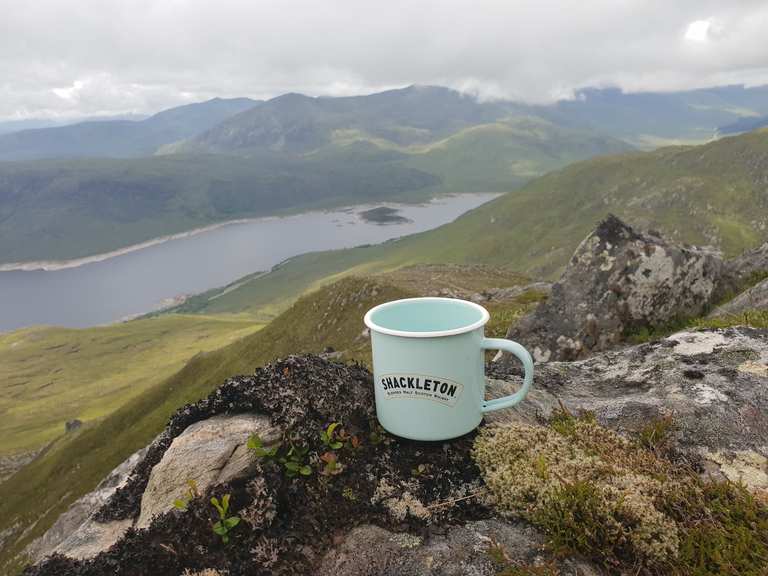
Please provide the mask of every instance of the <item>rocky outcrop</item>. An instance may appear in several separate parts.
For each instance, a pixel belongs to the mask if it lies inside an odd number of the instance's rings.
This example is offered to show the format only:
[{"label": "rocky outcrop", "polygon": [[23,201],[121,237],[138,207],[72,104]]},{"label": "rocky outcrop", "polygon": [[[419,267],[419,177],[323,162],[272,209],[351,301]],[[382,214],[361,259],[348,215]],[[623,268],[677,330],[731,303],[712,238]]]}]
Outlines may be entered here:
[{"label": "rocky outcrop", "polygon": [[[487,420],[491,422],[531,422],[546,419],[562,405],[572,412],[589,411],[595,414],[599,422],[620,432],[636,434],[655,421],[668,416],[673,424],[669,439],[675,449],[691,461],[699,464],[718,476],[741,482],[754,489],[768,492],[768,331],[745,328],[729,328],[696,332],[680,332],[660,341],[595,355],[578,362],[551,362],[537,366],[532,391],[524,402],[512,409],[488,413]],[[519,367],[512,359],[503,359],[489,366],[489,372],[493,379],[489,389],[493,397],[507,395],[519,385]]]},{"label": "rocky outcrop", "polygon": [[[29,574],[111,574],[118,564],[122,574],[141,574],[151,566],[154,574],[178,574],[212,568],[230,574],[411,575],[496,574],[505,566],[556,566],[562,574],[603,574],[595,565],[575,558],[553,557],[543,546],[547,538],[527,523],[499,515],[485,500],[481,480],[470,456],[472,437],[441,443],[414,443],[383,435],[372,419],[371,376],[363,369],[313,357],[294,357],[259,370],[255,375],[232,379],[207,399],[179,411],[154,449],[162,452],[146,473],[140,492],[141,516],[154,517],[144,530],[128,529],[116,544],[90,537],[93,520],[74,532],[73,539],[91,540],[91,552],[101,551],[88,562],[77,561],[82,555],[55,556],[30,570]],[[597,354],[577,362],[551,362],[537,366],[533,391],[525,401],[513,409],[489,413],[485,424],[541,423],[562,407],[573,412],[592,411],[600,423],[631,437],[668,415],[672,423],[666,448],[676,459],[713,477],[741,482],[757,493],[768,490],[768,331],[742,328],[678,333],[664,340]],[[240,459],[238,451],[247,435],[255,432],[267,443],[279,429],[282,445],[304,445],[311,451],[306,461],[312,468],[311,476],[288,478],[277,461]],[[318,434],[332,421],[342,421],[346,438],[359,438],[361,447],[340,450],[341,474],[323,475],[323,461],[316,457],[327,449]],[[223,546],[209,527],[216,518],[207,499],[231,493],[233,511],[242,518],[229,546]],[[488,365],[490,397],[507,394],[520,385],[518,364],[505,360]],[[203,496],[190,501],[187,511],[167,510],[190,475],[198,479]],[[130,516],[107,523],[134,523]],[[221,476],[228,469],[240,471],[235,476]]]},{"label": "rocky outcrop", "polygon": [[258,435],[268,444],[279,439],[279,430],[271,426],[268,416],[253,414],[240,414],[232,416],[218,416],[192,424],[182,434],[175,438],[159,463],[153,467],[141,501],[141,512],[136,524],[136,528],[147,528],[153,518],[173,509],[175,500],[184,498],[188,489],[188,482],[194,482],[197,490],[203,495],[213,487],[253,474],[256,463],[246,446],[249,436]]},{"label": "rocky outcrop", "polygon": [[728,273],[738,281],[744,281],[758,274],[761,274],[768,270],[768,241],[759,246],[745,252],[741,255],[731,260],[727,263]]},{"label": "rocky outcrop", "polygon": [[500,572],[499,565],[488,551],[491,546],[496,546],[506,554],[506,561],[513,566],[557,566],[558,573],[564,575],[595,576],[602,573],[587,562],[567,558],[555,564],[545,548],[545,540],[541,534],[523,522],[495,520],[483,520],[447,528],[444,534],[435,535],[426,540],[420,536],[401,533],[394,533],[376,526],[366,525],[355,528],[344,537],[343,542],[325,556],[317,572],[317,576],[416,576],[431,575],[452,576],[497,576]]},{"label": "rocky outcrop", "polygon": [[118,540],[133,523],[129,521],[110,524],[98,523],[91,517],[94,511],[99,509],[112,495],[117,489],[125,484],[131,471],[146,454],[147,447],[133,454],[116,468],[98,485],[96,489],[75,501],[42,537],[36,539],[26,547],[25,552],[33,561],[37,561],[53,553],[63,554],[78,559],[92,557]]},{"label": "rocky outcrop", "polygon": [[511,328],[508,337],[519,341],[531,350],[537,362],[572,360],[583,358],[591,353],[607,350],[623,340],[628,333],[642,329],[662,327],[674,319],[701,315],[722,292],[726,270],[719,254],[709,250],[672,245],[654,233],[643,233],[636,231],[612,215],[581,243],[559,281],[553,286],[549,299]]},{"label": "rocky outcrop", "polygon": [[718,307],[708,316],[713,317],[720,317],[737,315],[754,310],[764,310],[768,309],[768,280],[764,280],[749,288],[731,300]]}]

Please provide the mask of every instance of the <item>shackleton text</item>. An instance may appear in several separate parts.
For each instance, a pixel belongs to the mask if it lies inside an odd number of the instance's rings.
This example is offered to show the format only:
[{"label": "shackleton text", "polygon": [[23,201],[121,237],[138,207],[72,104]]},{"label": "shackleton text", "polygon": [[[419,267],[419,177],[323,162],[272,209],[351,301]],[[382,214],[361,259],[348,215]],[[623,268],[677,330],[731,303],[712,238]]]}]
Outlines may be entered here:
[{"label": "shackleton text", "polygon": [[417,398],[433,400],[451,406],[455,404],[463,389],[463,384],[441,378],[410,374],[387,374],[379,378],[380,386],[387,398]]}]

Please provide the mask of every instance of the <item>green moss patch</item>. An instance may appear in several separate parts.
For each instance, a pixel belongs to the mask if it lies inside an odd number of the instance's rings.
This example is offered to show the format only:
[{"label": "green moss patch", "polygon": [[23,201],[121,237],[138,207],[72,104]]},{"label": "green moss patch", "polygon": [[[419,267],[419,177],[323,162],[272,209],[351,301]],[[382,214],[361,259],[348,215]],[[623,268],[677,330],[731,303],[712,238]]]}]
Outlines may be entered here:
[{"label": "green moss patch", "polygon": [[583,555],[600,563],[612,573],[630,569],[638,573],[713,575],[717,574],[762,575],[768,571],[768,506],[758,501],[744,488],[735,484],[704,481],[690,471],[674,464],[644,446],[657,447],[656,436],[665,434],[671,424],[659,424],[636,441],[627,439],[599,425],[589,416],[578,418],[559,412],[548,426],[517,424],[486,428],[477,438],[473,454],[497,507],[508,514],[526,519],[546,534],[551,548],[558,552]]}]

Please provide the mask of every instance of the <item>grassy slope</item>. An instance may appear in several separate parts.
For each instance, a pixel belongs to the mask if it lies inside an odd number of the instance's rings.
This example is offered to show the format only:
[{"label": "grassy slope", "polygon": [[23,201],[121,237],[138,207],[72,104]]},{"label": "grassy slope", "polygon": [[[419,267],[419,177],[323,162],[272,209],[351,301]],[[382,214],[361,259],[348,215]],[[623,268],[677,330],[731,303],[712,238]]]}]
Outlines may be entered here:
[{"label": "grassy slope", "polygon": [[177,371],[195,354],[224,346],[261,328],[252,319],[224,318],[179,315],[142,320],[80,330],[48,327],[24,329],[0,336],[0,454],[36,449],[60,435],[64,429],[64,422],[75,418],[85,421],[97,420],[111,413],[161,380]]},{"label": "grassy slope", "polygon": [[443,193],[460,193],[470,191],[508,191],[550,171],[576,161],[600,155],[630,151],[631,147],[622,141],[597,135],[587,130],[563,127],[537,117],[520,116],[503,118],[493,123],[479,124],[462,129],[446,137],[424,144],[397,145],[393,142],[360,130],[339,130],[334,132],[334,144],[342,146],[361,141],[368,142],[379,148],[408,154],[408,165],[426,172],[439,175],[442,180],[439,191]]},{"label": "grassy slope", "polygon": [[578,163],[536,179],[519,190],[496,199],[439,228],[376,246],[318,253],[292,259],[272,273],[243,281],[239,287],[209,302],[216,290],[194,301],[188,312],[233,312],[284,307],[304,291],[346,275],[383,272],[411,264],[452,262],[502,264],[536,277],[555,278],[582,239],[611,211],[631,224],[659,230],[676,241],[716,246],[732,257],[764,240],[768,226],[768,201],[763,193],[768,176],[768,129],[697,146],[668,147],[657,151],[596,158]]},{"label": "grassy slope", "polygon": [[[163,427],[169,416],[179,407],[206,395],[230,376],[251,371],[274,358],[302,352],[321,352],[329,346],[344,352],[344,357],[370,361],[369,340],[363,337],[362,316],[367,309],[381,302],[435,291],[442,287],[474,290],[490,286],[512,286],[528,280],[504,269],[498,271],[473,269],[449,274],[409,270],[378,279],[349,278],[303,297],[266,327],[218,350],[196,355],[177,373],[155,384],[101,421],[91,423],[78,432],[59,439],[43,455],[0,486],[0,533],[12,526],[31,527],[22,537],[18,531],[0,551],[0,572],[19,567],[18,554],[29,541],[42,534],[77,497],[94,488],[107,473],[134,451],[146,445]],[[540,294],[526,293],[517,300],[491,306],[492,318],[497,321],[489,326],[488,335],[501,335],[511,321],[540,300]]]}]

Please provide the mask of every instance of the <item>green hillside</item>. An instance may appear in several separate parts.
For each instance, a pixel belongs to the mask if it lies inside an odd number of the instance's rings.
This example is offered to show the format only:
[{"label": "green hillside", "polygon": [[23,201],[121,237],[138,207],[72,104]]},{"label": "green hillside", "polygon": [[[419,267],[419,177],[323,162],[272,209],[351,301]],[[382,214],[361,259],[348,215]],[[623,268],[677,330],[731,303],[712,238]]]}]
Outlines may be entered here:
[{"label": "green hillside", "polygon": [[[470,267],[446,270],[432,269],[411,269],[386,278],[349,278],[301,298],[267,326],[222,348],[197,354],[178,372],[160,381],[155,380],[143,388],[143,392],[101,420],[88,422],[81,430],[61,437],[36,460],[5,482],[0,484],[0,534],[9,529],[12,534],[4,545],[0,545],[0,573],[12,573],[12,567],[20,566],[18,555],[25,545],[45,531],[72,501],[93,488],[112,469],[136,450],[144,446],[161,431],[170,415],[179,407],[203,397],[230,376],[253,371],[256,367],[279,357],[302,352],[322,352],[329,347],[342,352],[345,359],[370,360],[370,342],[363,334],[362,316],[367,309],[381,302],[428,293],[434,294],[442,287],[476,290],[486,287],[512,286],[527,282],[526,278],[508,270]],[[493,317],[487,334],[498,336],[505,332],[510,322],[541,300],[542,294],[530,291],[513,300],[488,306]],[[102,341],[102,346],[122,349],[120,339],[108,338]],[[167,321],[181,321],[170,315]]]},{"label": "green hillside", "polygon": [[70,329],[51,327],[28,328],[0,336],[0,455],[37,449],[62,434],[65,421],[76,419],[90,421],[104,417],[179,369],[194,355],[220,348],[261,328],[249,318],[175,315],[146,320],[140,320],[86,329]]},{"label": "green hillside", "polygon": [[380,273],[411,264],[456,262],[502,264],[536,277],[556,278],[580,241],[609,213],[614,213],[634,226],[659,230],[673,240],[700,245],[714,245],[731,257],[762,242],[768,235],[768,199],[764,193],[768,175],[768,129],[697,146],[670,147],[651,152],[602,157],[580,162],[532,181],[519,190],[500,197],[439,228],[380,245],[304,255],[288,261],[270,273],[237,281],[224,295],[219,289],[192,299],[179,309],[195,313],[262,312],[265,317],[285,307],[303,291],[346,275]]}]

